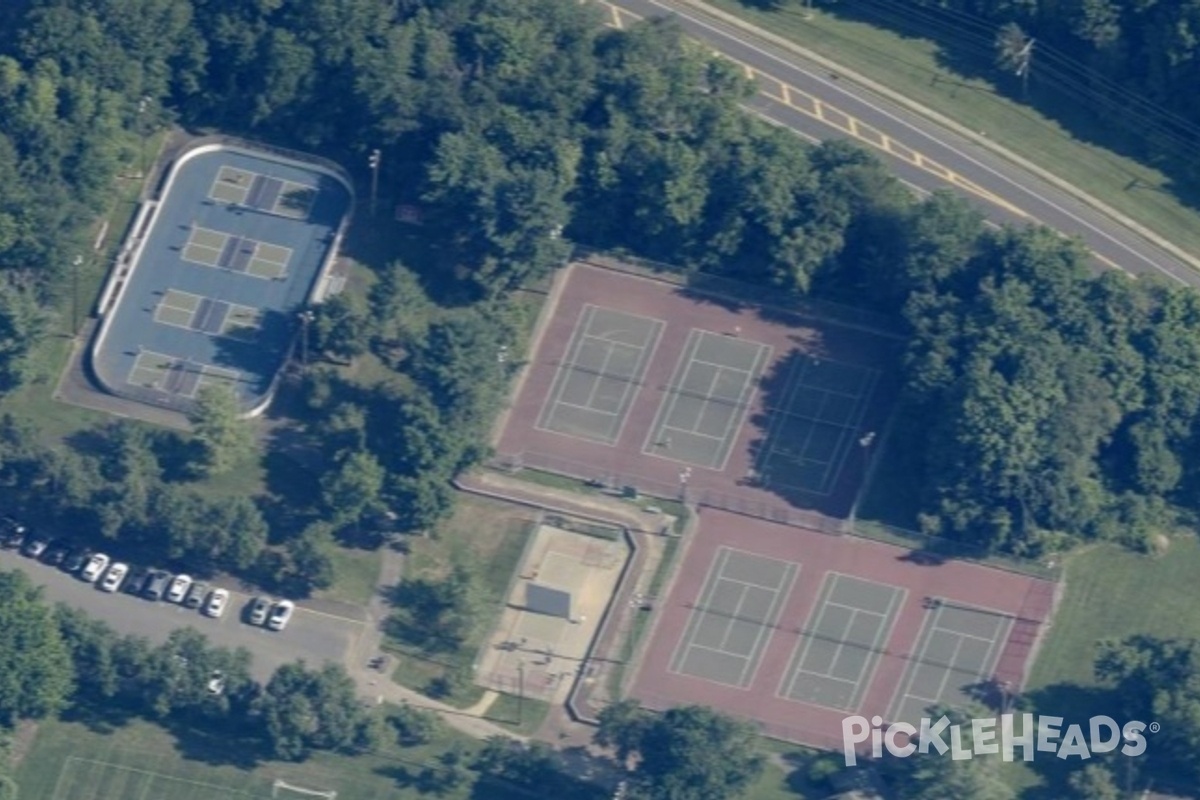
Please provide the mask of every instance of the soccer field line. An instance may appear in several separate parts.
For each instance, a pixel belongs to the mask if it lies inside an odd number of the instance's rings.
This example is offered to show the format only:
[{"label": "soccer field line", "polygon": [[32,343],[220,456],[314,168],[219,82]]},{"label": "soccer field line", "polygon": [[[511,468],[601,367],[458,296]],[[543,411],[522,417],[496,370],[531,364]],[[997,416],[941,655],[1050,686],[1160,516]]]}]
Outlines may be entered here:
[{"label": "soccer field line", "polygon": [[254,800],[265,800],[266,796],[223,785],[197,781],[168,774],[97,759],[68,755],[60,769],[52,800],[127,800],[123,798],[111,798],[91,796],[86,798],[74,796],[74,791],[67,796],[62,794],[64,776],[70,771],[72,763],[97,766],[103,769],[121,771],[145,776],[152,779],[142,794],[143,798],[156,780],[164,780],[169,782],[180,783],[203,789],[211,789],[227,795],[234,794]]}]

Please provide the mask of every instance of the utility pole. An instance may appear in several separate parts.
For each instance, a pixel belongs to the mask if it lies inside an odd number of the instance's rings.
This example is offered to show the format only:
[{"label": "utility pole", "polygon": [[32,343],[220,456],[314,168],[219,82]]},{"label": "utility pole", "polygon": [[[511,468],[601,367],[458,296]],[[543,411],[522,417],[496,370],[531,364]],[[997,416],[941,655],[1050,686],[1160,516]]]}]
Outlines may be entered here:
[{"label": "utility pole", "polygon": [[83,255],[76,254],[72,261],[72,326],[71,333],[73,338],[78,334],[79,326],[79,300],[78,277],[79,269],[83,262]]},{"label": "utility pole", "polygon": [[804,9],[802,16],[803,20],[809,20],[813,19],[813,0],[805,0]]},{"label": "utility pole", "polygon": [[298,315],[302,324],[301,350],[302,354],[302,365],[307,367],[308,357],[308,350],[309,328],[315,317],[311,310],[304,310]]},{"label": "utility pole", "polygon": [[371,196],[370,200],[371,208],[371,215],[375,217],[376,211],[376,207],[378,183],[378,176],[381,158],[381,150],[375,147],[372,151],[369,157],[369,165],[372,171],[371,186]]},{"label": "utility pole", "polygon": [[524,659],[518,662],[518,719],[517,724],[519,728],[523,723],[524,687]]},{"label": "utility pole", "polygon": [[1022,87],[1023,97],[1027,97],[1032,55],[1033,49],[1036,39],[1031,37],[1023,48],[1018,52],[1017,57],[1019,60],[1016,72],[1017,76],[1022,79]]},{"label": "utility pole", "polygon": [[140,142],[139,170],[138,174],[139,178],[144,178],[146,173],[146,144],[147,132],[144,118],[151,99],[148,95],[144,95],[140,100],[138,106],[138,130]]}]

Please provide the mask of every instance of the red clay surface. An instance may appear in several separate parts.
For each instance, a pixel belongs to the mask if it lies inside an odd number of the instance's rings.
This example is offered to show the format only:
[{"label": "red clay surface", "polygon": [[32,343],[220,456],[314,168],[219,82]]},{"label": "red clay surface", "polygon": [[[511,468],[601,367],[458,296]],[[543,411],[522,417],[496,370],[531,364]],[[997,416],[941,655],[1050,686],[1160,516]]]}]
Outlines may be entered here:
[{"label": "red clay surface", "polygon": [[[882,429],[896,393],[896,371],[901,341],[861,329],[794,316],[720,298],[703,296],[664,282],[577,263],[568,269],[557,307],[549,321],[495,447],[501,458],[521,458],[525,465],[588,479],[604,479],[619,485],[634,485],[647,494],[672,497],[679,496],[681,463],[642,452],[690,330],[694,328],[733,335],[775,348],[763,376],[770,376],[774,367],[796,352],[880,371],[880,376],[855,436]],[[539,429],[535,425],[585,304],[663,320],[666,324],[617,441],[612,446]],[[703,500],[701,493],[708,493],[708,503],[782,520],[776,511],[803,507],[837,519],[846,516],[867,466],[863,447],[851,446],[830,493],[823,496],[747,485],[756,443],[764,440],[763,391],[758,391],[735,441],[723,470],[693,467],[688,483],[689,499]]]},{"label": "red clay surface", "polygon": [[[886,716],[928,611],[922,604],[928,596],[1009,613],[1016,618],[996,667],[996,679],[1020,688],[1037,631],[1053,610],[1054,584],[964,561],[930,562],[914,557],[912,551],[856,537],[840,537],[777,524],[704,507],[669,595],[660,602],[630,694],[651,709],[698,703],[759,722],[768,734],[804,745],[827,749],[841,749],[841,720],[851,713]],[[669,671],[669,665],[706,578],[717,548],[723,545],[763,556],[802,563],[801,571],[760,660],[752,683],[745,690]],[[839,711],[775,696],[828,570],[909,590],[857,711]]]}]

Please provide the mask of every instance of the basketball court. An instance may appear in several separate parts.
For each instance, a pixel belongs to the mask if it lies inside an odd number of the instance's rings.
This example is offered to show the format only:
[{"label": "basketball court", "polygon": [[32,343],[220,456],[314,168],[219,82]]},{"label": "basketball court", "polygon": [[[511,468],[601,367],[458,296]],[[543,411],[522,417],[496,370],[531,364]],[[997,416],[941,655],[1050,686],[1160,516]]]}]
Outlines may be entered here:
[{"label": "basketball court", "polygon": [[723,470],[746,415],[762,369],[771,360],[772,348],[765,344],[699,329],[692,329],[677,363],[668,387],[643,447],[643,453],[699,467]]},{"label": "basketball court", "polygon": [[848,711],[857,710],[880,660],[882,649],[891,631],[907,593],[904,589],[830,571],[826,574],[821,593],[798,643],[778,692],[779,697]]},{"label": "basketball court", "polygon": [[617,441],[631,406],[643,381],[646,369],[665,323],[661,320],[629,314],[588,304],[584,307],[573,331],[568,349],[556,372],[554,380],[536,424],[538,429],[611,445]]},{"label": "basketball court", "polygon": [[917,641],[917,645],[890,707],[888,721],[917,723],[931,706],[949,705],[962,706],[970,701],[969,688],[992,680],[997,662],[1014,623],[1014,617],[1007,613],[931,598],[925,604],[929,610]]},{"label": "basketball court", "polygon": [[[630,551],[617,529],[606,529],[612,538],[584,534],[545,524],[539,526],[524,553],[517,578],[510,588],[506,606],[489,641],[484,645],[476,669],[476,682],[485,688],[558,702],[564,700],[597,629]],[[549,597],[557,600],[549,605],[533,599]]]},{"label": "basketball court", "polygon": [[720,547],[717,553],[670,664],[672,672],[743,688],[752,684],[761,655],[770,639],[781,609],[800,570],[800,564],[765,557],[728,547]]}]

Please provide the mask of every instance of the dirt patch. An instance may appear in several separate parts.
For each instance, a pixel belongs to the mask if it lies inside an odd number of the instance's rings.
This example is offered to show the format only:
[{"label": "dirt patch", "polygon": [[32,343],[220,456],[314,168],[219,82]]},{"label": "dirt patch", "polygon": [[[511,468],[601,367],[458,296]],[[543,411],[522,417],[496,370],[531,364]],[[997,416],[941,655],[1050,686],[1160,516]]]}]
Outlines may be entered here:
[{"label": "dirt patch", "polygon": [[38,725],[35,721],[27,720],[21,720],[17,725],[11,739],[11,745],[9,755],[9,766],[14,772],[32,747],[38,731]]}]

